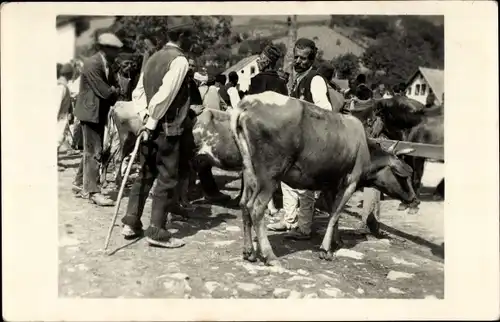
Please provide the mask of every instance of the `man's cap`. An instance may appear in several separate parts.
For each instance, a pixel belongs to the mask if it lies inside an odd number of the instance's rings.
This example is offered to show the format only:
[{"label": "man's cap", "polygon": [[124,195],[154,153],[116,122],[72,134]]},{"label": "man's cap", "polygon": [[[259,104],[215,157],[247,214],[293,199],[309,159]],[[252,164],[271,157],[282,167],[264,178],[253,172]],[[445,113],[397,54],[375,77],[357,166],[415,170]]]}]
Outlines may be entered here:
[{"label": "man's cap", "polygon": [[117,36],[111,33],[104,33],[100,35],[99,35],[97,43],[102,46],[105,46],[117,48],[122,48],[123,44]]},{"label": "man's cap", "polygon": [[73,73],[74,69],[73,71],[73,66],[71,64],[67,63],[63,65],[60,70],[60,74],[68,74]]},{"label": "man's cap", "polygon": [[190,30],[194,28],[194,23],[193,19],[189,16],[169,16],[167,22],[168,23],[167,27],[169,32],[176,31]]},{"label": "man's cap", "polygon": [[274,63],[278,61],[282,54],[280,50],[275,46],[271,45],[269,45],[265,47],[263,51],[263,54],[267,57]]}]

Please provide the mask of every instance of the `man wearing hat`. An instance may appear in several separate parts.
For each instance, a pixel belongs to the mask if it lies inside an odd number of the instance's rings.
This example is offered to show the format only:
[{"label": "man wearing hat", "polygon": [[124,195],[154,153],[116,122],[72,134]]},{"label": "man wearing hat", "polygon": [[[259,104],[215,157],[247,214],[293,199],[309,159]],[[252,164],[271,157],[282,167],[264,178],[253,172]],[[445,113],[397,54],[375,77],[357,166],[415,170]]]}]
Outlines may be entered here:
[{"label": "man wearing hat", "polygon": [[144,207],[153,183],[157,179],[156,185],[152,195],[152,205],[150,225],[145,232],[147,242],[151,245],[169,248],[183,247],[184,241],[172,237],[165,227],[168,213],[178,206],[177,191],[178,187],[180,162],[188,162],[188,158],[181,154],[183,150],[180,145],[184,138],[187,123],[190,104],[190,95],[188,71],[189,67],[185,52],[190,49],[190,38],[193,22],[189,16],[171,16],[168,25],[168,34],[169,42],[160,50],[152,55],[146,63],[143,76],[143,85],[147,103],[147,107],[144,111],[144,126],[139,134],[143,140],[140,150],[141,171],[130,192],[126,215],[121,219],[124,226],[122,233],[125,238],[133,238],[143,233],[141,218]]},{"label": "man wearing hat", "polygon": [[276,70],[276,64],[282,54],[278,48],[272,45],[269,45],[264,48],[257,61],[258,67],[260,72],[251,79],[251,82],[249,87],[248,94],[256,94],[268,91],[274,91],[284,95],[288,95],[288,91],[285,83]]},{"label": "man wearing hat", "polygon": [[102,194],[98,185],[99,167],[108,112],[115,103],[120,91],[116,86],[116,79],[111,71],[111,67],[123,44],[113,33],[103,33],[98,37],[97,44],[98,52],[84,62],[81,77],[79,94],[77,98],[74,113],[75,117],[79,119],[82,127],[84,146],[83,156],[72,189],[81,196],[100,206],[112,206],[115,202]]},{"label": "man wearing hat", "polygon": [[[291,97],[298,98],[314,104],[319,107],[331,111],[332,109],[327,88],[327,81],[313,68],[313,64],[316,58],[317,48],[313,40],[303,38],[299,38],[295,44],[294,49],[294,68],[296,75],[290,93]],[[281,221],[267,226],[268,229],[274,231],[290,231],[287,238],[298,239],[310,239],[312,221],[314,210],[315,196],[313,191],[298,189],[294,189],[283,183],[281,183],[283,195],[283,206],[284,214]]]}]

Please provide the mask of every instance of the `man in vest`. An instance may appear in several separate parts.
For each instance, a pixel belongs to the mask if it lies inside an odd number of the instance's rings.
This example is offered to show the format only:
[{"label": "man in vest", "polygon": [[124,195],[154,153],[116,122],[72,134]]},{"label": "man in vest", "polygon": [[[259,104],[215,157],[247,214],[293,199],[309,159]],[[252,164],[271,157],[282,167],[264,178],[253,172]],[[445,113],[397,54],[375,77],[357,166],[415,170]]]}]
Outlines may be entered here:
[{"label": "man in vest", "polygon": [[[293,83],[290,93],[291,97],[298,98],[307,101],[327,110],[331,111],[332,109],[327,89],[327,82],[313,67],[317,52],[317,48],[312,40],[304,38],[300,38],[295,44],[294,49],[294,69],[296,72],[296,77]],[[297,239],[310,239],[312,220],[314,211],[315,195],[313,191],[294,189],[281,182],[281,186],[283,193],[283,207],[284,213],[283,218],[280,222],[273,224],[267,226],[269,230],[278,231],[285,231],[290,230],[288,238]]]},{"label": "man in vest", "polygon": [[248,94],[256,94],[268,91],[273,91],[284,95],[288,95],[288,91],[285,83],[276,70],[276,65],[282,54],[278,48],[272,45],[267,45],[260,55],[257,62],[258,66],[260,72],[251,79]]},{"label": "man in vest", "polygon": [[229,73],[228,78],[228,83],[226,84],[225,89],[229,97],[229,102],[231,103],[227,106],[233,107],[235,107],[239,104],[240,98],[237,87],[239,78],[236,72],[234,71],[233,71]]},{"label": "man in vest", "polygon": [[179,169],[180,162],[187,162],[184,156],[179,155],[184,149],[180,149],[180,143],[188,132],[184,130],[189,122],[188,115],[190,104],[190,94],[188,72],[189,66],[185,51],[190,49],[190,35],[193,25],[192,19],[188,16],[171,16],[168,34],[169,41],[165,47],[151,56],[146,63],[143,76],[143,84],[148,107],[139,114],[144,116],[144,125],[140,134],[143,140],[140,151],[141,171],[131,190],[126,215],[121,219],[124,226],[122,233],[126,238],[136,237],[142,233],[142,227],[141,216],[153,182],[157,179],[152,199],[152,210],[150,224],[145,233],[147,242],[152,245],[168,248],[176,248],[184,245],[184,241],[172,237],[165,227],[168,212],[177,206],[176,190],[178,187]]},{"label": "man in vest", "polygon": [[84,62],[80,83],[80,90],[75,104],[74,115],[81,123],[84,142],[84,150],[82,159],[73,184],[73,191],[83,197],[100,206],[112,206],[114,202],[102,194],[98,185],[99,165],[101,158],[105,128],[108,114],[110,109],[115,103],[120,91],[117,87],[116,80],[111,70],[111,66],[118,55],[119,51],[123,44],[113,33],[103,33],[98,38],[97,46],[98,52]]}]

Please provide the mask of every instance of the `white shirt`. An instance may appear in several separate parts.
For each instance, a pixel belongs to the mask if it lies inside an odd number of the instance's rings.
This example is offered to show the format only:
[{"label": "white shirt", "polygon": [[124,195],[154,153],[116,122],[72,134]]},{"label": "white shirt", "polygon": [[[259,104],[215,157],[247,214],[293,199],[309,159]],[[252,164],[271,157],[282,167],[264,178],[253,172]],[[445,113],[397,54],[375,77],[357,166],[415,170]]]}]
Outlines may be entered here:
[{"label": "white shirt", "polygon": [[[323,109],[333,111],[332,107],[328,98],[328,93],[327,86],[324,80],[321,76],[317,75],[313,77],[310,86],[310,90],[314,104]],[[299,84],[302,78],[307,75],[311,69],[310,69],[297,76],[297,84]]]},{"label": "white shirt", "polygon": [[99,53],[101,57],[105,68],[105,73],[107,79],[109,75],[109,69],[107,61],[104,56],[100,51]]},{"label": "white shirt", "polygon": [[238,91],[235,87],[230,87],[227,91],[228,94],[230,99],[231,107],[236,107],[240,101],[240,99]]},{"label": "white shirt", "polygon": [[[162,84],[159,89],[149,102],[148,111],[149,117],[145,125],[148,129],[153,130],[155,129],[159,120],[164,116],[180,89],[189,68],[189,64],[185,56],[178,56],[171,62],[169,70],[162,79]],[[168,42],[167,46],[178,46]]]},{"label": "white shirt", "polygon": [[78,78],[74,80],[68,82],[68,89],[69,87],[71,97],[74,98],[78,95],[79,91],[80,81],[81,76],[78,76]]}]

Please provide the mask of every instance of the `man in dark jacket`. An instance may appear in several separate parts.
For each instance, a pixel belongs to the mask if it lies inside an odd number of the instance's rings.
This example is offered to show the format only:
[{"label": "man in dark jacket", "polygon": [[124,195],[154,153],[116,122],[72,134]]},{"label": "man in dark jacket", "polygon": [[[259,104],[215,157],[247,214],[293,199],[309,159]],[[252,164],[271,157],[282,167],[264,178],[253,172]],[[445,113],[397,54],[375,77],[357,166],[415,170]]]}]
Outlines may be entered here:
[{"label": "man in dark jacket", "polygon": [[87,60],[84,64],[81,77],[79,93],[74,110],[74,116],[80,120],[84,139],[84,152],[74,183],[73,190],[81,196],[100,206],[112,206],[114,202],[102,194],[98,185],[99,166],[102,151],[105,127],[109,110],[115,103],[120,92],[113,74],[111,67],[123,44],[113,33],[103,33],[98,38],[98,52]]},{"label": "man in dark jacket", "polygon": [[278,48],[272,45],[267,45],[260,55],[257,62],[260,72],[251,79],[251,82],[249,87],[248,94],[256,94],[268,91],[274,91],[284,95],[288,95],[288,93],[285,81],[281,78],[279,76],[276,69],[276,64],[282,54]]}]

